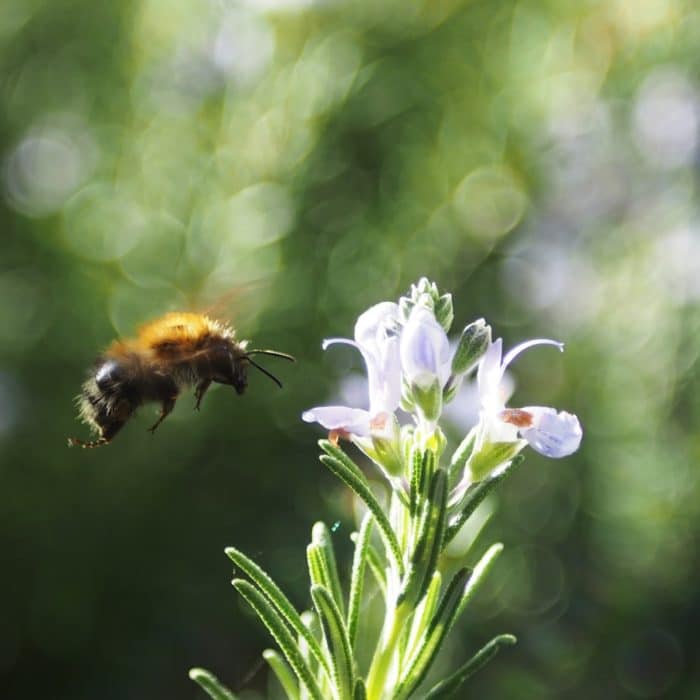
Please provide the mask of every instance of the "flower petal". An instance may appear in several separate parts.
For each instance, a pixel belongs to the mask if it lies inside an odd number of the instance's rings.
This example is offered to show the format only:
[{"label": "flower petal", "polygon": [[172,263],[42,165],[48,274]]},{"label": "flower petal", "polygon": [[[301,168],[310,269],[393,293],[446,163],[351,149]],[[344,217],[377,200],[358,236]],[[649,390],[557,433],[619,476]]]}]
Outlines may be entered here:
[{"label": "flower petal", "polygon": [[328,338],[323,340],[322,345],[322,349],[325,351],[330,345],[339,344],[345,344],[350,345],[359,349],[358,344],[354,341],[350,339],[344,338]]},{"label": "flower petal", "polygon": [[501,366],[502,350],[502,339],[500,338],[490,344],[480,362],[477,373],[477,381],[479,394],[482,404],[487,404],[492,398],[497,395],[498,389],[503,373]]},{"label": "flower petal", "polygon": [[430,386],[437,377],[440,387],[444,386],[450,376],[451,362],[449,341],[446,333],[435,317],[433,312],[423,306],[417,306],[412,309],[408,322],[401,333],[400,347],[401,363],[405,378],[410,383],[414,383],[423,388]]},{"label": "flower petal", "polygon": [[309,423],[314,422],[318,423],[328,430],[342,430],[357,436],[365,437],[370,435],[370,413],[365,410],[342,406],[321,406],[307,410],[302,415],[302,419]]},{"label": "flower petal", "polygon": [[369,389],[370,412],[374,415],[384,412],[393,413],[400,403],[401,389],[401,369],[399,351],[399,337],[394,336],[386,338],[383,344],[378,348],[378,352],[374,357],[374,361],[369,361],[369,355],[363,352],[367,366]]},{"label": "flower petal", "polygon": [[564,344],[558,341],[547,339],[534,339],[522,343],[516,346],[509,351],[503,359],[502,364],[502,371],[504,371],[515,358],[518,355],[528,348],[538,345],[552,345],[558,347],[562,353],[564,349]]},{"label": "flower petal", "polygon": [[375,351],[378,344],[381,344],[388,333],[393,327],[398,325],[399,313],[398,304],[391,302],[381,302],[371,307],[359,316],[356,322],[354,330],[354,339],[359,346],[364,347],[371,352]]},{"label": "flower petal", "polygon": [[534,426],[520,431],[521,436],[538,452],[548,457],[559,458],[569,455],[578,450],[582,437],[582,430],[578,417],[565,411],[557,412],[555,408],[535,406],[520,409],[532,415]]},{"label": "flower petal", "polygon": [[346,344],[357,348],[361,353],[365,362],[368,378],[369,406],[371,415],[386,412],[393,413],[399,405],[401,388],[401,374],[398,345],[398,328],[399,308],[397,304],[389,302],[383,302],[375,305],[360,315],[355,325],[355,339],[331,338],[324,340],[322,346],[324,350],[334,344]]},{"label": "flower petal", "polygon": [[391,302],[382,302],[373,306],[358,317],[354,332],[356,344],[365,359],[369,384],[369,394],[370,412],[374,415],[383,412],[392,413],[399,406],[401,387],[401,372],[399,356],[399,341],[397,333],[399,314],[398,304]]}]

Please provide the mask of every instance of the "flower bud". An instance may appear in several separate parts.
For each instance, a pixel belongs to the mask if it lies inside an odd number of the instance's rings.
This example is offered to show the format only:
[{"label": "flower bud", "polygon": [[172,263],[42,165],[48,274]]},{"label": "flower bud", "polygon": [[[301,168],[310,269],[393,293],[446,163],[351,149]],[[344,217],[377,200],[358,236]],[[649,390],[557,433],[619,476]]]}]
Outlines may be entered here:
[{"label": "flower bud", "polygon": [[412,285],[411,291],[413,298],[415,298],[421,295],[426,294],[433,297],[434,301],[437,301],[438,291],[436,284],[425,277],[421,277],[416,285]]},{"label": "flower bud", "polygon": [[491,342],[491,329],[484,319],[478,319],[478,320],[466,326],[462,333],[452,360],[452,374],[456,376],[464,375],[472,369],[485,353]]},{"label": "flower bud", "polygon": [[448,332],[452,324],[454,317],[452,298],[452,295],[448,293],[439,297],[434,309],[435,316],[437,320],[446,332]]},{"label": "flower bud", "polygon": [[415,306],[408,321],[405,326],[401,336],[399,348],[403,375],[409,386],[417,385],[423,388],[429,388],[437,378],[441,390],[450,375],[450,350],[447,335],[431,311],[422,306]]},{"label": "flower bud", "polygon": [[413,308],[418,305],[422,306],[432,311],[436,308],[441,298],[436,284],[423,277],[417,283],[412,285],[407,295],[403,297],[399,300],[399,304],[404,320],[407,321]]}]

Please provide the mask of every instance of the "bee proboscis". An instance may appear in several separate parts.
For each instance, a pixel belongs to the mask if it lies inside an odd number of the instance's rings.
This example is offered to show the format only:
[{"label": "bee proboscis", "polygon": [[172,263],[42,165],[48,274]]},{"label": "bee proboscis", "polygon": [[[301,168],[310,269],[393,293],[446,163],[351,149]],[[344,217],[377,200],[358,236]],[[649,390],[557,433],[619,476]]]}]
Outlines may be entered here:
[{"label": "bee proboscis", "polygon": [[171,312],[140,327],[135,338],[115,341],[97,358],[77,400],[80,418],[98,435],[92,442],[69,437],[69,445],[90,448],[108,444],[141,405],[150,402],[161,403],[159,419],[148,429],[153,433],[173,409],[182,389],[195,387],[195,409],[199,409],[202,400],[212,382],[233,386],[238,394],[243,394],[247,386],[247,372],[250,364],[282,387],[279,379],[251,358],[255,355],[267,355],[295,361],[291,355],[273,350],[247,349],[248,341],[236,341],[233,327],[202,314],[187,312]]}]

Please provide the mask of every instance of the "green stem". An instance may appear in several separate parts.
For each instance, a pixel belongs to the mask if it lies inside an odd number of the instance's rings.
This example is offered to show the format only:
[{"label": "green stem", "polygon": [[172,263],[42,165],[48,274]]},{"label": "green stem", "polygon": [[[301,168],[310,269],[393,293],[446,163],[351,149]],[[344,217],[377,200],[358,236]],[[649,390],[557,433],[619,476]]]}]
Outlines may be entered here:
[{"label": "green stem", "polygon": [[387,678],[398,649],[398,641],[411,612],[404,603],[397,607],[391,606],[386,618],[380,639],[380,643],[370,668],[367,680],[367,700],[381,700],[387,684]]}]

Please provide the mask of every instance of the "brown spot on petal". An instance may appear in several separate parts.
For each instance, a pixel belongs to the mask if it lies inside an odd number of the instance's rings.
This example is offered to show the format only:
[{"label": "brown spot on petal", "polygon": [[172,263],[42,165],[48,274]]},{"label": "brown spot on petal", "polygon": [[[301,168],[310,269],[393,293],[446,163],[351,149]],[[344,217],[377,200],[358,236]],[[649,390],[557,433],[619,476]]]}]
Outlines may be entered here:
[{"label": "brown spot on petal", "polygon": [[499,415],[499,417],[503,422],[511,424],[521,429],[533,427],[534,419],[533,414],[521,409],[504,409]]},{"label": "brown spot on petal", "polygon": [[372,432],[377,431],[383,431],[386,426],[389,414],[385,412],[375,415],[370,421],[370,428]]}]

